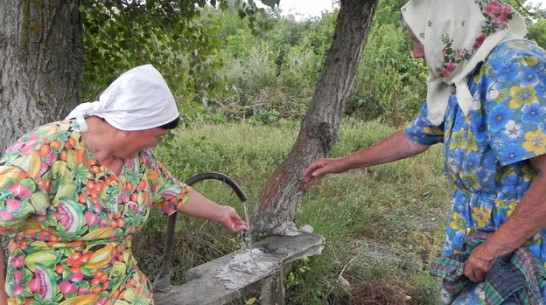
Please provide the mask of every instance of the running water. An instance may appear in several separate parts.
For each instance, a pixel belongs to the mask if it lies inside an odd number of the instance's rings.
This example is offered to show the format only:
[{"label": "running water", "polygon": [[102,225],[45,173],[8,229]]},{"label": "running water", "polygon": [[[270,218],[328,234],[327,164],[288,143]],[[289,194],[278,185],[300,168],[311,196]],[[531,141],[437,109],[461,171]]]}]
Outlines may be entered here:
[{"label": "running water", "polygon": [[244,211],[246,224],[246,229],[247,231],[245,235],[245,241],[249,250],[250,259],[249,260],[249,264],[253,263],[252,247],[252,243],[251,228],[248,214],[246,201],[244,201],[243,204]]},{"label": "running water", "polygon": [[214,276],[222,281],[226,289],[238,289],[252,283],[260,280],[264,274],[270,274],[272,270],[278,268],[279,263],[269,253],[263,252],[259,249],[253,249],[252,242],[251,229],[246,202],[243,202],[247,231],[245,237],[245,242],[247,245],[247,249],[242,250],[234,255],[229,262],[230,263],[220,266],[217,270],[218,274]]}]

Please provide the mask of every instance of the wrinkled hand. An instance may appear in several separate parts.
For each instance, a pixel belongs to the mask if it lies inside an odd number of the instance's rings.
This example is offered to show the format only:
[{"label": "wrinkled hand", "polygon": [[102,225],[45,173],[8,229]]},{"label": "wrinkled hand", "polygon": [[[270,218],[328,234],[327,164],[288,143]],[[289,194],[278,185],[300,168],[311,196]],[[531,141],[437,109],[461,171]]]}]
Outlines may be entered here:
[{"label": "wrinkled hand", "polygon": [[471,281],[476,282],[483,282],[487,273],[491,268],[495,260],[494,258],[490,258],[487,254],[485,244],[480,244],[474,249],[464,265],[464,273]]},{"label": "wrinkled hand", "polygon": [[226,228],[233,232],[238,232],[246,229],[246,225],[245,223],[237,213],[235,209],[233,207],[229,206],[222,206],[223,211],[221,216],[218,222],[222,223]]},{"label": "wrinkled hand", "polygon": [[323,178],[326,174],[333,173],[338,173],[338,159],[321,159],[310,164],[304,172],[303,176],[306,182],[310,184],[320,184]]}]

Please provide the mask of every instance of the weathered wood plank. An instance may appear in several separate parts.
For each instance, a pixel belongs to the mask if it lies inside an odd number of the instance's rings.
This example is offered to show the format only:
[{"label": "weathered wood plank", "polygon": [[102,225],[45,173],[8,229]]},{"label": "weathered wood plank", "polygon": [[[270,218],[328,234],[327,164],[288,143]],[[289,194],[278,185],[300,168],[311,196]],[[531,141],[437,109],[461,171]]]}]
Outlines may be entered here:
[{"label": "weathered wood plank", "polygon": [[241,263],[241,258],[249,257],[249,250],[238,251],[190,269],[185,274],[187,283],[180,286],[173,286],[165,292],[154,292],[154,302],[159,305],[181,304],[190,305],[196,304],[203,305],[215,305],[224,304],[237,299],[251,290],[258,289],[264,281],[278,275],[283,265],[302,258],[320,254],[324,245],[324,238],[318,235],[306,232],[295,236],[273,236],[256,243],[253,248],[263,250],[252,257],[252,264],[248,260]]},{"label": "weathered wood plank", "polygon": [[173,304],[190,305],[217,305],[224,304],[237,299],[241,297],[241,292],[233,289],[226,289],[221,281],[210,278],[204,278],[185,283],[184,285],[171,287],[170,291],[164,292],[154,292],[154,302],[158,305],[169,305]]}]

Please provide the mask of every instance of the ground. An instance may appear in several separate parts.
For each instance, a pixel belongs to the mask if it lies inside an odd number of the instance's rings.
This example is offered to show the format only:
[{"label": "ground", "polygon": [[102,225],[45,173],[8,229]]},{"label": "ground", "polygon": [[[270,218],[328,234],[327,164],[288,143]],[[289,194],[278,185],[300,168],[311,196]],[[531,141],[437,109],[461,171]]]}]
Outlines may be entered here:
[{"label": "ground", "polygon": [[376,305],[380,304],[385,305],[401,305],[405,304],[410,305],[417,305],[418,303],[414,295],[412,287],[404,283],[398,283],[388,282],[384,280],[379,280],[377,281],[367,282],[354,285],[351,289],[352,300],[350,304],[355,305]]}]

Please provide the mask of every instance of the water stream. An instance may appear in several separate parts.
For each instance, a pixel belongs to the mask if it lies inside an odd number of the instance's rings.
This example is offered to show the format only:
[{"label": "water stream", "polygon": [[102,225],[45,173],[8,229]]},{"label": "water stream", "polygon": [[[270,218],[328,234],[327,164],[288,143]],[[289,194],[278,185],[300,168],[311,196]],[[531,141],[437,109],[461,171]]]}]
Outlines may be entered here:
[{"label": "water stream", "polygon": [[249,255],[250,257],[248,262],[251,266],[253,262],[252,247],[252,232],[249,218],[248,213],[246,201],[244,201],[243,204],[246,226],[245,240],[247,247],[248,250],[249,248]]},{"label": "water stream", "polygon": [[215,277],[221,280],[227,289],[238,289],[258,280],[265,274],[269,274],[271,269],[277,268],[278,262],[274,261],[269,253],[265,253],[259,249],[253,249],[251,231],[252,233],[246,202],[243,202],[244,211],[247,230],[244,237],[246,245],[246,248],[233,256],[228,264],[222,266],[217,269],[218,274]]}]

